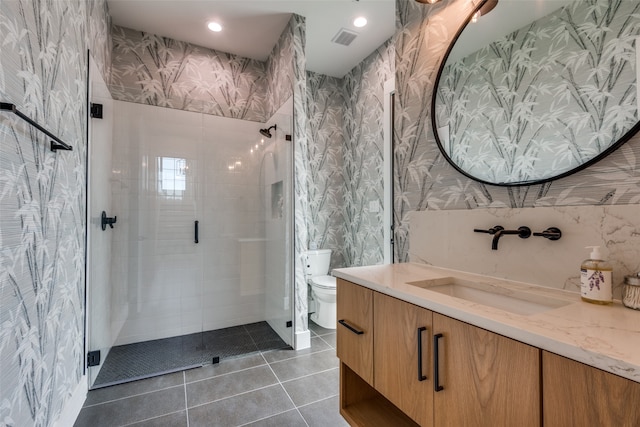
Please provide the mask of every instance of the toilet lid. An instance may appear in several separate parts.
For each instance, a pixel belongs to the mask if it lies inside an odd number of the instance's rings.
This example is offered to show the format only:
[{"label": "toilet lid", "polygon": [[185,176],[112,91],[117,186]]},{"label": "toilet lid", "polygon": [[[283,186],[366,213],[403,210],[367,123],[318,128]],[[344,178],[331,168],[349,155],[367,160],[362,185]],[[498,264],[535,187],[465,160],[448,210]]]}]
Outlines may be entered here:
[{"label": "toilet lid", "polygon": [[313,284],[320,288],[325,289],[336,289],[336,281],[335,277],[329,275],[325,275],[323,276],[317,276],[312,278],[311,280]]}]

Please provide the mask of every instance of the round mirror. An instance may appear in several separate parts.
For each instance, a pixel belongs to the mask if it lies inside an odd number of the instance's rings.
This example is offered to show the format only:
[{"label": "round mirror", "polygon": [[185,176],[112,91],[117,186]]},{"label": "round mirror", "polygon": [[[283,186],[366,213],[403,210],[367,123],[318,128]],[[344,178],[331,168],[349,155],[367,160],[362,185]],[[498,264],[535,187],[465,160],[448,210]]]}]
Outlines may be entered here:
[{"label": "round mirror", "polygon": [[621,0],[478,0],[476,14],[470,18],[450,47],[440,68],[432,101],[432,120],[437,143],[447,160],[459,171],[469,177],[485,183],[507,186],[528,185],[563,177],[598,161],[629,139],[639,129],[637,80],[640,42],[635,43],[640,31],[640,1]]}]

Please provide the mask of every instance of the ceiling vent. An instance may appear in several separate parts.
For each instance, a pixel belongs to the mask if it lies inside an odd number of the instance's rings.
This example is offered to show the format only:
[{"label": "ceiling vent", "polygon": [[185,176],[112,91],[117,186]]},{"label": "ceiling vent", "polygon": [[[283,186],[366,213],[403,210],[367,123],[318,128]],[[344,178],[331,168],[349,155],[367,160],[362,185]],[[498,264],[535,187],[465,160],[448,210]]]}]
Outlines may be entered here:
[{"label": "ceiling vent", "polygon": [[356,32],[348,30],[342,27],[339,32],[333,37],[331,41],[335,43],[340,45],[349,46],[358,35]]}]

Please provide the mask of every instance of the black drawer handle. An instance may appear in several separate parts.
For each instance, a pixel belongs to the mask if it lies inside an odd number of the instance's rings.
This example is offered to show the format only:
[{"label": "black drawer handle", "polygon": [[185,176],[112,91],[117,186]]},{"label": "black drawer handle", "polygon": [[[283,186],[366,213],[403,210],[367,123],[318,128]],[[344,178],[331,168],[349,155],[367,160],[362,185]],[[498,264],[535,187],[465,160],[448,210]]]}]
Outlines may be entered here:
[{"label": "black drawer handle", "polygon": [[423,374],[423,368],[422,361],[423,355],[422,346],[423,348],[422,341],[422,333],[428,329],[425,327],[420,327],[417,329],[418,361],[418,381],[422,381],[427,380],[427,376]]},{"label": "black drawer handle", "polygon": [[434,335],[433,344],[434,350],[434,388],[435,392],[441,391],[445,388],[439,384],[439,339],[443,337],[443,334],[439,333]]},{"label": "black drawer handle", "polygon": [[198,244],[199,242],[199,222],[197,219],[194,223],[194,243]]},{"label": "black drawer handle", "polygon": [[347,324],[345,320],[338,320],[338,324],[339,323],[357,335],[361,335],[364,334],[364,331],[358,330],[348,324]]}]

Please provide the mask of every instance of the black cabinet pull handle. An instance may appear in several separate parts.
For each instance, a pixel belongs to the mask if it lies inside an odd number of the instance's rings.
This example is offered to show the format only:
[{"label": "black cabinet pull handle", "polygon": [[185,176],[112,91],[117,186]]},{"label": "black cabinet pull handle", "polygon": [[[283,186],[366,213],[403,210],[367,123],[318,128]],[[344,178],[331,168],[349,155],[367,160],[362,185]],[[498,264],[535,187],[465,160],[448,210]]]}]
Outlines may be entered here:
[{"label": "black cabinet pull handle", "polygon": [[338,320],[338,324],[339,323],[357,335],[360,335],[364,334],[364,331],[358,330],[351,326],[347,324],[345,320],[344,319],[342,320]]},{"label": "black cabinet pull handle", "polygon": [[194,227],[195,239],[194,241],[197,245],[199,242],[199,221],[196,220],[194,223]]},{"label": "black cabinet pull handle", "polygon": [[439,333],[434,335],[433,341],[434,355],[434,388],[435,392],[441,391],[445,388],[439,384],[439,339],[443,337],[443,334]]},{"label": "black cabinet pull handle", "polygon": [[423,355],[422,346],[423,348],[422,341],[422,333],[428,329],[425,327],[419,327],[417,330],[417,334],[418,356],[418,381],[422,381],[427,380],[427,376],[423,374],[423,368],[422,361]]}]

